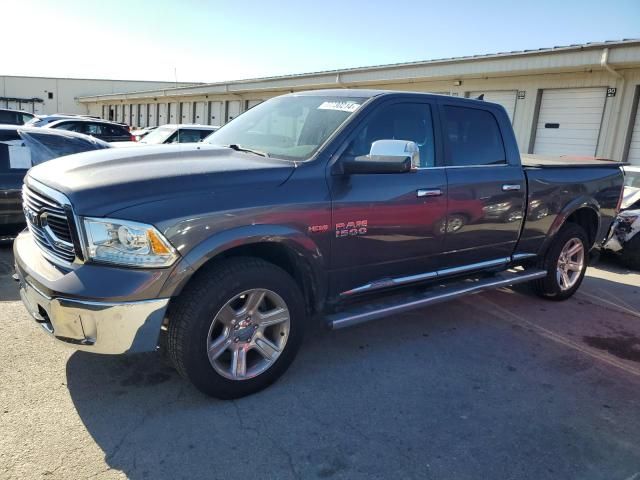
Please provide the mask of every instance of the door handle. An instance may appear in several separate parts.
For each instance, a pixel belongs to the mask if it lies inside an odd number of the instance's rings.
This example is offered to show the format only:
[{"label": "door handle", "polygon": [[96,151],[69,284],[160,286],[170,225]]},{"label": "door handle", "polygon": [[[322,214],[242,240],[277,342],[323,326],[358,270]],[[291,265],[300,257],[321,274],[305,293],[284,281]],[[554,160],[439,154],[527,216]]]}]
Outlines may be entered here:
[{"label": "door handle", "polygon": [[418,189],[417,192],[417,197],[433,197],[440,196],[442,195],[442,191],[443,190],[435,188],[437,189]]},{"label": "door handle", "polygon": [[502,186],[502,191],[518,191],[521,189],[521,185],[517,184],[505,184],[503,185]]}]

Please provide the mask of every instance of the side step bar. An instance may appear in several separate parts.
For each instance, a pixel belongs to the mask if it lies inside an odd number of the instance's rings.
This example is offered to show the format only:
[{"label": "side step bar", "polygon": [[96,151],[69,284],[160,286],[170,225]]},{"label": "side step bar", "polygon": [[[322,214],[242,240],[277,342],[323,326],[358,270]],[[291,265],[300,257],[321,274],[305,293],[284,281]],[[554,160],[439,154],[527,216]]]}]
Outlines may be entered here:
[{"label": "side step bar", "polygon": [[351,308],[325,317],[328,325],[332,329],[338,329],[352,326],[369,321],[446,301],[459,297],[480,292],[485,290],[514,285],[541,278],[547,275],[546,270],[534,269],[528,269],[519,272],[508,271],[502,272],[488,278],[478,278],[461,280],[453,283],[431,287],[423,292],[385,301],[375,302]]}]

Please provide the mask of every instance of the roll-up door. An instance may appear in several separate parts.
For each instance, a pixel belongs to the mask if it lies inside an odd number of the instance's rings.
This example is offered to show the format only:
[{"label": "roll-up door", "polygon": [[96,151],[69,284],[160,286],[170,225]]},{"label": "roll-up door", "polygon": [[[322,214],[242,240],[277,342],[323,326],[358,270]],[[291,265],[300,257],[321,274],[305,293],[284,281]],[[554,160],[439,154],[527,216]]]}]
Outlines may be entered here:
[{"label": "roll-up door", "polygon": [[263,100],[247,100],[246,105],[246,110],[248,110],[257,105],[263,102]]},{"label": "roll-up door", "polygon": [[223,102],[217,101],[209,102],[209,118],[207,124],[211,125],[218,126],[222,125],[223,121]]},{"label": "roll-up door", "polygon": [[[632,127],[631,140],[629,145],[629,149],[626,161],[634,165],[640,165],[640,108],[635,107],[637,108],[634,122]],[[639,104],[640,106],[640,99]]]},{"label": "roll-up door", "polygon": [[167,123],[176,124],[180,123],[179,112],[179,103],[177,102],[171,102],[169,105],[169,122]]},{"label": "roll-up door", "polygon": [[194,123],[199,124],[206,124],[207,117],[206,108],[206,102],[196,102],[195,105],[195,114]]},{"label": "roll-up door", "polygon": [[533,153],[537,154],[558,155],[572,155],[595,156],[606,99],[606,87],[594,88],[556,89],[543,90],[536,129]]},{"label": "roll-up door", "polygon": [[181,118],[180,123],[186,124],[193,123],[192,116],[192,102],[182,102],[181,105]]},{"label": "roll-up door", "polygon": [[145,127],[148,125],[147,120],[147,105],[145,104],[139,104],[138,107],[138,126],[141,127]]},{"label": "roll-up door", "polygon": [[158,105],[158,125],[161,126],[166,124],[169,123],[168,118],[168,105],[164,103]]},{"label": "roll-up door", "polygon": [[483,94],[484,94],[483,100],[486,101],[502,105],[505,109],[512,123],[515,114],[517,98],[517,90],[503,90],[501,91],[475,91],[469,92],[469,98],[476,98]]},{"label": "roll-up door", "polygon": [[156,104],[148,104],[147,108],[148,110],[148,126],[156,126],[158,125],[157,120],[157,109],[158,105]]},{"label": "roll-up door", "polygon": [[228,122],[239,115],[241,112],[240,113],[241,106],[241,102],[242,101],[238,100],[227,101],[227,115],[226,122]]}]

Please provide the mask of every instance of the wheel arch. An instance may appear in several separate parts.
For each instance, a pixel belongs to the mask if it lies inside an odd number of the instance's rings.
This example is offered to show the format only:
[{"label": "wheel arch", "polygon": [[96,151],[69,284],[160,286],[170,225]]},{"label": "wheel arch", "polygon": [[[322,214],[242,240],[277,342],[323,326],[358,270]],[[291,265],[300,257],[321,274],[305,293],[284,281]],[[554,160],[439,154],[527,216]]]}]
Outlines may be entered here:
[{"label": "wheel arch", "polygon": [[590,197],[579,197],[568,204],[558,213],[548,232],[545,240],[540,250],[541,253],[546,252],[556,234],[566,223],[574,223],[584,228],[587,234],[589,242],[589,250],[595,245],[601,225],[600,207],[597,201]]},{"label": "wheel arch", "polygon": [[260,258],[281,268],[291,275],[299,285],[305,297],[305,302],[309,315],[322,309],[325,300],[327,287],[327,277],[323,266],[324,259],[320,250],[313,240],[299,231],[286,226],[262,225],[252,225],[222,232],[209,238],[189,251],[182,259],[163,288],[164,295],[174,297],[180,294],[184,287],[203,270],[222,260],[234,257],[251,257]]}]

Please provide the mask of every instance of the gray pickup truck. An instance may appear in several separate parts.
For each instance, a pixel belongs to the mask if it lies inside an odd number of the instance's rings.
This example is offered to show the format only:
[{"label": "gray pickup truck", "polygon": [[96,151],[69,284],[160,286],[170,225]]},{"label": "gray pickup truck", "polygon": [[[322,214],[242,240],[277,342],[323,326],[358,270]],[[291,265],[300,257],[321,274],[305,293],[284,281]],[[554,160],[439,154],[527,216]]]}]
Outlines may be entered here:
[{"label": "gray pickup truck", "polygon": [[340,89],[292,94],[271,99],[244,113],[199,144],[113,149],[75,155],[34,167],[26,176],[23,195],[28,228],[14,242],[16,277],[25,306],[45,331],[61,342],[85,351],[114,354],[164,350],[178,371],[203,392],[225,399],[254,393],[275,381],[290,366],[310,321],[321,321],[331,328],[340,328],[491,288],[530,282],[539,294],[551,300],[566,300],[577,290],[583,278],[591,251],[602,246],[619,205],[623,182],[620,166],[612,162],[563,163],[556,159],[525,158],[523,165],[507,113],[501,106],[483,101],[416,93]]}]

